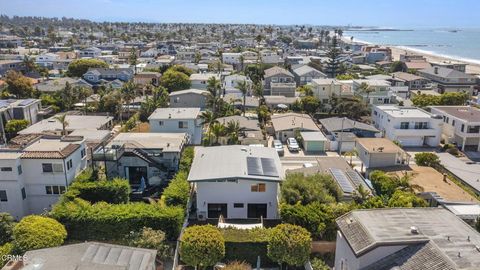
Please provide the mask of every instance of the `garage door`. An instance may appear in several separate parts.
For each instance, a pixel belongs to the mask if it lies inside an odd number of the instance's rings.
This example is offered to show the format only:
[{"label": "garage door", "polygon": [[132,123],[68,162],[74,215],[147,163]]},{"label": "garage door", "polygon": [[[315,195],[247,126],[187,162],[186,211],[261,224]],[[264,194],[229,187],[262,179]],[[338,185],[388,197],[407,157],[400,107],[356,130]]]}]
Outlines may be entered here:
[{"label": "garage door", "polygon": [[323,152],[325,151],[324,146],[324,141],[307,141],[309,142],[305,142],[305,151],[310,152]]},{"label": "garage door", "polygon": [[423,144],[423,137],[398,137],[398,140],[402,146],[422,146]]}]

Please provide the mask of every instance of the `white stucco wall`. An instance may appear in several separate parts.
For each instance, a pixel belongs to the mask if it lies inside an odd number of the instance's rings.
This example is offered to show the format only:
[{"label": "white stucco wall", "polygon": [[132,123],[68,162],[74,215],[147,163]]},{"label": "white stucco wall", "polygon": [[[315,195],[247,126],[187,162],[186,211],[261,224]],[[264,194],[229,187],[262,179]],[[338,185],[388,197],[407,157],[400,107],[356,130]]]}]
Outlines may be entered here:
[{"label": "white stucco wall", "polygon": [[[262,203],[267,204],[267,215],[266,219],[274,219],[278,217],[277,209],[278,203],[278,199],[277,199],[279,184],[275,182],[253,181],[247,180],[240,180],[237,182],[196,182],[197,202],[197,213],[203,212],[208,213],[208,203],[224,203],[228,204],[228,218],[235,218],[242,219],[247,217],[248,204]],[[266,188],[265,192],[251,192],[251,185],[265,182]],[[234,208],[234,203],[243,203],[245,208]]]}]

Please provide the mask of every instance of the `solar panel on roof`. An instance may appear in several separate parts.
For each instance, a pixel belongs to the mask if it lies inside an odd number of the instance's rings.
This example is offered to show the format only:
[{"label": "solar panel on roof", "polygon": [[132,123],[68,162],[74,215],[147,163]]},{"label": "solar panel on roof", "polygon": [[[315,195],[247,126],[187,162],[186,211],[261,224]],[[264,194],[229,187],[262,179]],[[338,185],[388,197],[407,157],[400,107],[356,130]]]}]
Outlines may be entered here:
[{"label": "solar panel on roof", "polygon": [[247,157],[247,171],[248,175],[264,176],[277,177],[279,176],[274,160],[270,158],[269,158]]},{"label": "solar panel on roof", "polygon": [[255,157],[247,157],[247,171],[249,175],[263,175],[263,171],[261,167],[261,162],[259,158]]},{"label": "solar panel on roof", "polygon": [[353,171],[346,171],[346,175],[350,178],[355,185],[357,187],[363,184],[364,182],[362,178],[361,178],[357,172]]},{"label": "solar panel on roof", "polygon": [[336,181],[337,182],[344,193],[352,193],[355,189],[345,173],[340,169],[334,168],[330,168],[330,171]]},{"label": "solar panel on roof", "polygon": [[271,176],[278,177],[279,175],[276,168],[275,161],[271,158],[261,158],[261,162],[263,171],[263,175],[267,176]]}]

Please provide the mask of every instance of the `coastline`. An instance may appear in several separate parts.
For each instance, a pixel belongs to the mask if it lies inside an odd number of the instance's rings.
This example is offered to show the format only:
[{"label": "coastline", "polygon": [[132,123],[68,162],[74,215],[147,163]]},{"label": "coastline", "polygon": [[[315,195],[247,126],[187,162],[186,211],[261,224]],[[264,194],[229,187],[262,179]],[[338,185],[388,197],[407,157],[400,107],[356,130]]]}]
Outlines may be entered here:
[{"label": "coastline", "polygon": [[466,59],[459,57],[438,54],[436,53],[413,48],[404,46],[380,45],[369,42],[358,40],[351,41],[349,37],[342,37],[342,41],[349,44],[355,43],[357,44],[372,45],[376,45],[386,47],[391,49],[392,53],[392,61],[398,61],[400,57],[400,54],[410,53],[411,54],[421,55],[426,58],[430,62],[447,62],[451,61],[458,62],[466,64],[466,73],[473,74],[480,74],[480,60]]}]

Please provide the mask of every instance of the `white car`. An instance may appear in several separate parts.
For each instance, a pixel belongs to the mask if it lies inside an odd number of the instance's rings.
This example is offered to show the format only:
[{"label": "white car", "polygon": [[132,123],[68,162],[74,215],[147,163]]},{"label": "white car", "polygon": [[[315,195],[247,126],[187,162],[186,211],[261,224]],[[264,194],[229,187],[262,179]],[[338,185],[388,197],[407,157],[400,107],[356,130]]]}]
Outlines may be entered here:
[{"label": "white car", "polygon": [[287,146],[289,150],[289,151],[293,152],[297,152],[301,149],[300,148],[295,138],[288,138],[287,141]]},{"label": "white car", "polygon": [[273,142],[273,146],[277,152],[279,156],[283,156],[284,154],[284,150],[283,145],[280,140],[274,140]]}]

